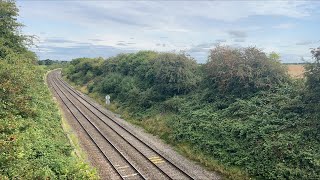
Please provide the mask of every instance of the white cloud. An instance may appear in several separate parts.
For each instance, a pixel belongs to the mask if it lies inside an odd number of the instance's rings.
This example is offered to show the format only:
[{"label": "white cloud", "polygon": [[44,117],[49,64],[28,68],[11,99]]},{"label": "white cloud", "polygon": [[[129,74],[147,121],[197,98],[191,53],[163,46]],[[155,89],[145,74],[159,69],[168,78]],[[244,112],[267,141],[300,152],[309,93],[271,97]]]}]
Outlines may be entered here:
[{"label": "white cloud", "polygon": [[281,24],[280,24],[273,26],[273,28],[278,29],[289,29],[295,27],[295,24],[291,23],[283,23]]},{"label": "white cloud", "polygon": [[173,8],[177,8],[173,11],[182,16],[200,16],[218,20],[227,21],[233,22],[246,17],[258,15],[276,15],[288,17],[299,18],[305,17],[310,15],[307,6],[309,2],[301,1],[258,1],[260,2],[252,1],[222,1],[206,2],[201,1],[196,3],[192,2],[183,2],[185,3],[177,2],[170,2],[167,4],[174,4]]},{"label": "white cloud", "polygon": [[310,40],[303,40],[305,41],[300,41],[295,44],[297,45],[301,45],[305,46],[306,45],[319,44],[320,41]]},{"label": "white cloud", "polygon": [[[262,2],[248,1],[149,1],[61,1],[57,2],[53,1],[18,1],[23,22],[30,22],[32,27],[27,28],[31,34],[35,33],[41,38],[41,45],[48,45],[56,47],[70,48],[80,43],[86,43],[91,44],[95,47],[105,46],[118,48],[120,50],[137,50],[148,49],[162,51],[167,51],[185,49],[189,49],[195,52],[207,52],[212,46],[206,42],[217,43],[218,38],[220,43],[232,45],[232,43],[238,42],[242,45],[257,45],[268,50],[281,50],[275,41],[283,41],[283,39],[271,39],[269,43],[263,22],[257,21],[250,24],[240,24],[238,23],[249,17],[269,16],[274,18],[278,16],[299,19],[303,19],[311,15],[312,5],[320,3],[307,1],[266,1]],[[271,26],[271,29],[278,29],[285,30],[295,27],[295,24],[279,21],[277,25]],[[201,47],[200,44],[206,44],[208,47]],[[52,39],[52,37],[61,37],[58,39]],[[39,26],[34,26],[37,22]]]}]

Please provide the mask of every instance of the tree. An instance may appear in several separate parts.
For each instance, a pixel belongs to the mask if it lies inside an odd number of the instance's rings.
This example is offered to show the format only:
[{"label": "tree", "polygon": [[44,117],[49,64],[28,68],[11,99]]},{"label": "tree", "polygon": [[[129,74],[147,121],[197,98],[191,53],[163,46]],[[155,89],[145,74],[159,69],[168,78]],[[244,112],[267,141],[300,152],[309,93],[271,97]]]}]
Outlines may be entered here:
[{"label": "tree", "polygon": [[196,74],[197,65],[194,59],[192,59],[184,54],[164,53],[160,53],[154,60],[150,62],[151,64],[151,68],[147,74],[148,78],[151,82],[156,90],[165,96],[170,96],[188,93],[191,90],[195,87],[199,79],[199,78]]},{"label": "tree", "polygon": [[218,46],[211,50],[208,61],[205,65],[205,79],[207,86],[211,89],[211,93],[217,92],[223,95],[233,95],[237,97],[242,97],[250,95],[261,90],[267,90],[281,84],[287,79],[286,70],[281,64],[279,60],[279,55],[272,53],[268,56],[263,52],[255,47],[241,48],[235,48],[227,46]]},{"label": "tree", "polygon": [[30,101],[30,97],[26,93],[30,88],[30,82],[34,81],[35,77],[34,73],[31,71],[35,68],[33,65],[36,61],[36,57],[34,53],[30,51],[28,51],[25,45],[27,39],[25,35],[20,35],[19,29],[23,25],[17,22],[18,10],[16,6],[14,1],[5,0],[1,0],[0,3],[0,80],[0,119],[3,114],[7,114],[10,112],[22,115],[32,114],[31,111],[32,111],[28,103]]},{"label": "tree", "polygon": [[101,66],[104,61],[104,59],[100,57],[101,58],[81,58],[73,59],[70,63],[67,69],[65,69],[63,73],[67,74],[67,77],[71,79],[73,81],[75,81],[80,84],[89,82],[95,76],[99,76],[102,72]]},{"label": "tree", "polygon": [[17,18],[19,10],[18,9],[14,1],[10,0],[1,0],[0,3],[0,58],[4,58],[10,54],[15,53],[25,54],[30,56],[32,60],[33,63],[35,63],[35,54],[28,51],[27,46],[32,44],[32,36],[22,35],[20,32],[20,28],[24,26],[21,23],[17,22]]},{"label": "tree", "polygon": [[319,47],[311,50],[311,51],[313,58],[314,61],[313,62],[306,65],[305,67],[306,87],[306,100],[308,105],[309,103],[309,110],[317,112],[320,110],[320,62],[320,47]]}]

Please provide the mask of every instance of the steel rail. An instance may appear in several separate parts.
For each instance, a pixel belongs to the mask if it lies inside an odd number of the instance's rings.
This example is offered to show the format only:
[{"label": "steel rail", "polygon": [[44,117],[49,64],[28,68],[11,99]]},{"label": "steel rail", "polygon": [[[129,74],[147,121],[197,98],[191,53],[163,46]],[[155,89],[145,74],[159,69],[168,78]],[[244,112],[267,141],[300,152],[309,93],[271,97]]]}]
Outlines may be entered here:
[{"label": "steel rail", "polygon": [[79,121],[75,115],[71,110],[64,100],[62,98],[58,92],[58,90],[53,86],[52,82],[49,82],[50,81],[48,77],[48,82],[50,83],[53,89],[59,97],[64,105],[66,106],[70,113],[77,121],[88,136],[94,144],[98,149],[103,156],[108,162],[111,166],[112,168],[121,179],[123,179],[121,175],[110,160],[105,154],[99,146],[88,132],[84,127]]},{"label": "steel rail", "polygon": [[[98,132],[111,146],[120,156],[136,173],[137,171],[138,177],[139,175],[142,179],[146,179],[139,171],[138,169],[134,167],[132,163],[129,162],[125,156],[121,153],[119,149],[114,146],[102,133],[90,120],[77,106],[73,103],[61,89],[53,79],[52,81],[59,90],[68,100],[78,111]],[[108,160],[108,161],[116,172],[117,172],[118,175],[120,175],[121,179],[124,179],[121,174],[117,169],[110,159],[103,153],[104,155]],[[87,130],[84,127],[80,121],[76,118],[76,119],[81,126],[90,137],[90,139],[94,141],[94,142],[102,152],[101,148],[98,145],[94,140]],[[73,113],[72,112],[60,95],[59,96],[58,92],[54,86],[52,86],[55,90],[60,98],[64,103],[67,107],[71,113]]]}]

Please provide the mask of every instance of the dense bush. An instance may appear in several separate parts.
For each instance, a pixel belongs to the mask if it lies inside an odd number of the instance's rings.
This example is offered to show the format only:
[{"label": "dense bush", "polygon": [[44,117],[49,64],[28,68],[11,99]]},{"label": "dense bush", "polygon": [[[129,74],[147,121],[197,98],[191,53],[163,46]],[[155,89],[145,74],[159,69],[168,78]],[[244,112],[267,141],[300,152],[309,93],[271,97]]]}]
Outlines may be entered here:
[{"label": "dense bush", "polygon": [[[200,77],[196,74],[197,66],[194,60],[184,54],[164,53],[158,53],[150,51],[141,51],[137,53],[122,54],[108,59],[104,61],[100,59],[96,59],[82,58],[71,61],[69,66],[63,70],[65,75],[72,81],[78,84],[84,84],[91,80],[93,82],[88,84],[88,88],[90,92],[97,91],[103,94],[111,94],[113,98],[133,107],[139,106],[145,108],[149,108],[155,102],[163,101],[167,98],[187,93],[194,89]],[[88,72],[94,72],[89,74]]]},{"label": "dense bush", "polygon": [[308,109],[313,112],[319,112],[320,110],[320,48],[316,48],[318,49],[313,49],[311,52],[313,56],[314,62],[310,63],[305,66],[306,72],[305,70],[306,84],[306,102],[308,105]]},{"label": "dense bush", "polygon": [[70,63],[69,69],[66,71],[70,72],[68,78],[69,78],[73,81],[80,84],[84,84],[90,81],[93,77],[98,76],[102,73],[101,69],[100,68],[102,64],[103,60],[102,58],[93,58],[95,59],[87,58],[77,58],[79,59],[75,59],[71,62]]},{"label": "dense bush", "polygon": [[170,96],[185,94],[191,91],[196,85],[198,81],[198,78],[195,73],[197,66],[196,62],[192,59],[183,54],[163,53],[158,56],[155,60],[151,61],[151,67],[147,73],[147,79],[153,83],[154,89],[165,95]]},{"label": "dense bush", "polygon": [[249,99],[239,99],[228,106],[228,108],[218,111],[216,103],[199,103],[195,100],[191,101],[180,101],[179,108],[179,120],[174,120],[170,121],[173,128],[173,135],[175,140],[180,143],[188,143],[192,145],[194,151],[205,153],[207,156],[217,160],[228,166],[232,166],[240,167],[246,171],[251,175],[259,179],[317,179],[320,175],[319,156],[318,152],[319,144],[319,133],[315,127],[310,128],[310,121],[300,110],[303,100],[297,85],[290,84],[285,87],[266,92],[261,92]]},{"label": "dense bush", "polygon": [[285,69],[278,59],[268,57],[265,53],[258,49],[253,47],[245,48],[234,48],[226,46],[218,46],[211,50],[208,61],[205,66],[205,80],[207,81],[208,87],[212,89],[212,92],[218,92],[224,95],[229,95],[231,94],[240,97],[250,95],[261,90],[266,90],[279,85],[286,81],[287,78]]},{"label": "dense bush", "polygon": [[151,51],[140,51],[136,53],[124,54],[120,54],[114,57],[109,58],[104,62],[103,69],[104,73],[118,72],[126,76],[136,76],[140,78],[140,79],[144,79],[145,75],[149,68],[148,64],[158,56],[158,53]]}]

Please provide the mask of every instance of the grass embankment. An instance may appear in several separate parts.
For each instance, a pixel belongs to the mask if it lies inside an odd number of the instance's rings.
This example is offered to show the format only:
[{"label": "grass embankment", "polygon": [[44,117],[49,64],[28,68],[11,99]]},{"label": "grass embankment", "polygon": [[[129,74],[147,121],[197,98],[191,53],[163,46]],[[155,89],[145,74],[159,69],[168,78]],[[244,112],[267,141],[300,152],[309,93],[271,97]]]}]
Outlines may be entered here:
[{"label": "grass embankment", "polygon": [[[28,76],[25,88],[17,98],[28,97],[27,107],[24,107],[25,113],[22,114],[18,111],[14,111],[6,110],[6,105],[12,108],[20,109],[22,107],[15,107],[7,101],[1,108],[0,130],[1,134],[0,139],[1,148],[0,161],[0,179],[13,179],[17,178],[22,179],[62,179],[66,178],[71,179],[98,179],[96,171],[85,162],[83,157],[74,154],[74,148],[78,146],[76,141],[73,141],[74,147],[70,143],[62,127],[68,128],[67,124],[63,121],[60,113],[45,83],[43,76],[46,72],[43,68],[31,66],[31,69],[27,72]],[[73,133],[68,132],[70,138],[75,140]],[[19,72],[11,72],[10,70],[5,73],[15,73],[19,76]],[[18,106],[23,104],[14,104]]]},{"label": "grass embankment", "polygon": [[[71,127],[68,122],[64,117],[66,117],[63,112],[59,109],[59,114],[63,115],[62,116],[61,119],[61,124],[63,129],[71,144],[73,148],[72,155],[77,157],[81,163],[87,163],[88,157],[86,153],[81,148],[79,140],[76,134]],[[92,171],[94,177],[97,178],[98,178],[96,170],[92,168],[89,168],[94,171]],[[54,102],[57,104],[58,104],[57,100],[54,96],[53,98]],[[46,73],[48,74],[51,70]],[[45,79],[47,76],[46,74]],[[45,80],[47,83],[46,79]],[[47,67],[46,68],[47,70]]]},{"label": "grass embankment", "polygon": [[28,49],[33,41],[32,36],[28,36],[21,33],[22,24],[17,22],[19,10],[14,1],[8,0],[0,0],[0,90],[0,179],[98,179],[97,172],[81,159],[73,154],[74,149],[71,145],[61,125],[61,116],[56,105],[53,100],[44,77],[46,69],[37,65],[37,56]]}]

